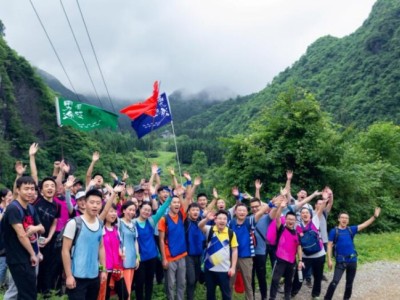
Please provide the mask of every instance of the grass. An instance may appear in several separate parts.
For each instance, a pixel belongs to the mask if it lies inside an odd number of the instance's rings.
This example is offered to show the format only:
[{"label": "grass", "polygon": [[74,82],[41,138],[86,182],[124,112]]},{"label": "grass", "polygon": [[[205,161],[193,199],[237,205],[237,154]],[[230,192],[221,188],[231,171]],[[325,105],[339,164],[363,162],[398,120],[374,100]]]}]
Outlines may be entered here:
[{"label": "grass", "polygon": [[[354,240],[358,254],[358,259],[360,264],[370,263],[377,261],[385,261],[400,262],[400,232],[390,232],[392,233],[372,234],[357,234]],[[167,299],[162,285],[155,285],[152,299],[157,300],[162,300]],[[196,299],[202,300],[206,298],[206,291],[204,285],[200,285],[198,284],[196,288]],[[240,300],[244,299],[244,294],[235,294],[233,298],[235,300]],[[268,280],[270,280],[271,269],[269,263],[267,263]],[[67,299],[67,297],[56,297],[56,296],[51,299]],[[0,300],[3,300],[3,295],[0,295]],[[221,299],[218,291],[218,295],[217,299]]]}]

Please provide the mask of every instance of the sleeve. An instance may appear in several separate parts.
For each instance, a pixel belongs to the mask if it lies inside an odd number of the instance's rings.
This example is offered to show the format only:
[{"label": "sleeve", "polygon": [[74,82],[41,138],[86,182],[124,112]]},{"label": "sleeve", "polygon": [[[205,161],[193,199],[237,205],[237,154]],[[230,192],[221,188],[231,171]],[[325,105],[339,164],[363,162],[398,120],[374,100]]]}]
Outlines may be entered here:
[{"label": "sleeve", "polygon": [[230,245],[230,247],[234,248],[239,246],[239,245],[237,241],[236,235],[233,231],[233,235]]},{"label": "sleeve", "polygon": [[335,238],[335,228],[332,228],[329,233],[328,240],[329,242],[333,242]]},{"label": "sleeve", "polygon": [[320,227],[320,219],[317,214],[314,214],[313,219],[312,217],[312,222],[316,228],[317,229],[321,228]]},{"label": "sleeve", "polygon": [[358,232],[358,226],[356,225],[352,225],[354,226],[350,226],[352,232],[353,234],[353,238]]},{"label": "sleeve", "polygon": [[155,215],[152,216],[152,218],[154,222],[154,224],[157,224],[163,215],[164,215],[172,200],[172,197],[168,197],[168,198],[157,211]]},{"label": "sleeve", "polygon": [[212,226],[208,225],[205,225],[206,231],[204,234],[207,239],[208,236]]},{"label": "sleeve", "polygon": [[158,229],[159,231],[164,232],[166,231],[165,218],[161,218],[158,223]]},{"label": "sleeve", "polygon": [[66,190],[65,193],[65,200],[67,205],[68,211],[72,210],[73,208],[73,207],[71,199],[71,192],[70,190]]},{"label": "sleeve", "polygon": [[66,225],[64,231],[63,236],[69,239],[73,240],[75,236],[76,227],[76,223],[75,219],[71,219]]},{"label": "sleeve", "polygon": [[10,203],[7,208],[9,224],[11,225],[20,223],[21,225],[22,223],[22,219],[18,209],[15,205],[11,205]]}]

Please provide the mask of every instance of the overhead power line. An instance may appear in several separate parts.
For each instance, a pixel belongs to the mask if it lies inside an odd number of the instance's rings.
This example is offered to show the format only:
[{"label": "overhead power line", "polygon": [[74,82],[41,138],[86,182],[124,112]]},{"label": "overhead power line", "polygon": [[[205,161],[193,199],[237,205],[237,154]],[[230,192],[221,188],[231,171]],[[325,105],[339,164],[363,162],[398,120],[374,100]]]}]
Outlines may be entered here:
[{"label": "overhead power line", "polygon": [[76,0],[77,5],[83,22],[88,38],[90,42],[91,47],[96,61],[100,74],[108,96],[109,101],[111,105],[113,112],[116,113],[110,94],[104,77],[103,73],[98,60],[97,56],[91,37],[84,17],[79,3],[79,0]]},{"label": "overhead power line", "polygon": [[96,88],[89,70],[87,64],[83,55],[80,47],[70,21],[67,13],[63,4],[62,0],[60,0],[60,3],[62,7],[63,11],[68,23],[70,29],[74,39],[76,45],[82,60],[85,67],[86,71],[91,83],[94,90],[96,96],[98,100],[101,107],[104,108],[103,105],[103,104],[99,96]]},{"label": "overhead power line", "polygon": [[47,38],[57,58],[64,72],[75,95],[79,101],[81,101],[78,94],[75,89],[69,76],[64,66],[60,57],[57,52],[51,39],[41,19],[32,1],[33,0],[29,0],[32,7],[38,19],[41,26],[44,31]]}]

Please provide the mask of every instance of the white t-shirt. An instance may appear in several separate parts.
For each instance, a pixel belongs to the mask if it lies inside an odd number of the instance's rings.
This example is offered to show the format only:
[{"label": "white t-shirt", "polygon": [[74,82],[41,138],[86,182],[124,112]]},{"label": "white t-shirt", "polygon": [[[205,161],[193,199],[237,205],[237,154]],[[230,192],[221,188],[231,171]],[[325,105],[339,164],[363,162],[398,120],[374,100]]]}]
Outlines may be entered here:
[{"label": "white t-shirt", "polygon": [[[74,238],[76,230],[76,221],[73,219],[67,223],[65,228],[63,236],[68,238],[72,240]],[[87,227],[92,231],[96,231],[99,229],[100,225],[99,218],[98,220],[97,216],[94,223],[90,223],[83,217],[85,216],[80,216]]]}]

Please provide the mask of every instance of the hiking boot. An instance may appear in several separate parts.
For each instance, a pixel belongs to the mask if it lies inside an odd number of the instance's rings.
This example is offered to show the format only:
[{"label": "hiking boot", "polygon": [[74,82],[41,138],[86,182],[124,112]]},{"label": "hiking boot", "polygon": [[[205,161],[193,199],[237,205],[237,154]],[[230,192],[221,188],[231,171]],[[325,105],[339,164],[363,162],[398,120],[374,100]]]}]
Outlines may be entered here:
[{"label": "hiking boot", "polygon": [[312,288],[312,285],[311,278],[306,278],[306,286],[310,288]]},{"label": "hiking boot", "polygon": [[278,293],[279,293],[283,294],[284,292],[284,286],[282,285],[280,285],[278,289]]}]

